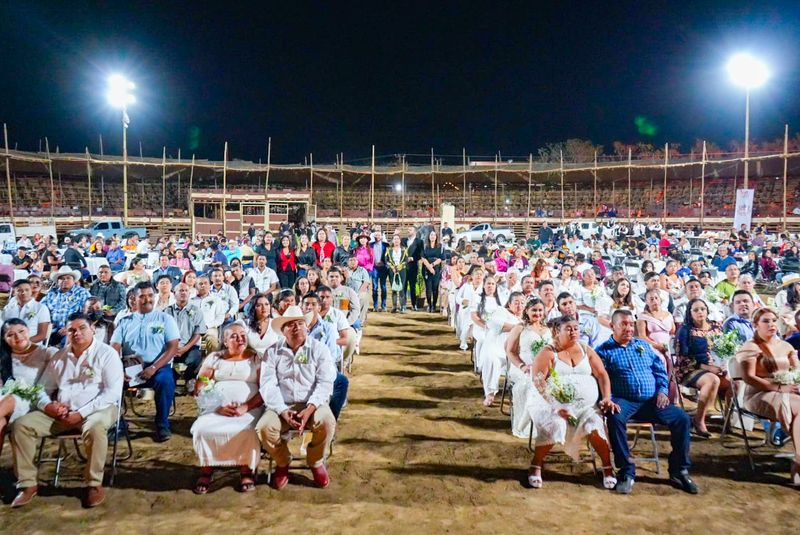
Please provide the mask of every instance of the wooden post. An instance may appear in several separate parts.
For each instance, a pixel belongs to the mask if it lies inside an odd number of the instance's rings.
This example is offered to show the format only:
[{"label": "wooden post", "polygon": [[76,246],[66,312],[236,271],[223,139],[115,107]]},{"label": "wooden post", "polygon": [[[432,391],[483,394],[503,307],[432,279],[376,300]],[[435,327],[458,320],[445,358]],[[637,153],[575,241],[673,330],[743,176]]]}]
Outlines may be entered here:
[{"label": "wooden post", "polygon": [[405,216],[405,171],[406,167],[405,158],[405,154],[401,158],[401,167],[402,165],[401,172],[401,220],[403,220]]},{"label": "wooden post", "polygon": [[436,204],[435,183],[434,179],[435,175],[434,170],[435,172],[434,150],[435,149],[431,148],[431,191],[432,195],[431,214],[431,222],[433,222],[435,217],[436,209]]},{"label": "wooden post", "polygon": [[340,153],[339,157],[340,167],[340,173],[339,196],[339,201],[340,229],[343,233],[344,226],[343,215],[343,188],[344,182],[343,159],[343,153]]},{"label": "wooden post", "polygon": [[48,169],[50,184],[51,200],[50,198],[51,206],[51,224],[55,224],[54,216],[55,196],[55,188],[53,176],[52,166],[52,162],[49,147],[49,142],[47,137],[45,137],[46,154],[48,162]]},{"label": "wooden post", "polygon": [[165,222],[166,216],[166,212],[165,208],[166,206],[165,200],[166,202],[166,149],[164,145],[162,153],[162,233]]},{"label": "wooden post", "polygon": [[498,211],[498,198],[497,198],[498,180],[499,152],[495,154],[494,179],[494,218],[493,222],[496,223],[497,219]]},{"label": "wooden post", "polygon": [[782,217],[782,221],[783,231],[786,232],[787,228],[787,183],[788,161],[788,124],[785,125],[784,140],[784,145],[783,158],[784,162],[783,171],[783,194]]},{"label": "wooden post", "polygon": [[178,148],[178,166],[179,164],[177,175],[177,198],[180,199],[181,187],[181,182],[180,180],[182,171],[181,160],[181,150],[182,149]]},{"label": "wooden post", "polygon": [[271,165],[271,136],[268,139],[266,171],[265,184],[265,232],[269,231],[270,223],[270,205],[268,189],[269,189],[269,184]]},{"label": "wooden post", "polygon": [[6,163],[5,167],[8,197],[9,201],[10,219],[13,227],[15,225],[15,217],[13,204],[12,189],[10,167],[10,158],[8,136],[7,126],[4,122],[4,136],[6,159]]},{"label": "wooden post", "polygon": [[595,149],[594,156],[593,179],[593,212],[592,219],[596,218],[598,213],[597,206],[597,168],[598,164],[597,159],[597,152]]},{"label": "wooden post", "polygon": [[309,210],[314,205],[313,196],[314,175],[313,168],[313,153],[310,153],[309,162],[310,162],[309,171],[310,186],[309,203],[310,201]]},{"label": "wooden post", "polygon": [[564,167],[563,154],[563,150],[560,150],[560,168],[561,190],[561,221],[563,225],[565,211],[564,186]]},{"label": "wooden post", "polygon": [[226,207],[227,193],[227,170],[228,148],[228,142],[226,141],[224,145],[223,173],[223,184],[222,207],[223,229],[223,235],[227,238],[227,211]]},{"label": "wooden post", "polygon": [[466,155],[465,148],[462,148],[462,178],[463,186],[462,184],[463,202],[463,217],[466,218],[467,216],[467,199],[466,176]]},{"label": "wooden post", "polygon": [[632,150],[629,146],[628,155],[627,175],[628,181],[628,216],[629,222],[632,218],[632,208],[631,185],[632,163]]},{"label": "wooden post", "polygon": [[526,234],[530,234],[530,223],[531,201],[532,173],[532,167],[533,163],[532,158],[532,152],[529,155],[528,180],[528,194],[527,201],[526,224]]},{"label": "wooden post", "polygon": [[90,155],[87,147],[85,147],[86,161],[88,184],[88,222],[91,226],[92,218],[92,172],[90,159]]},{"label": "wooden post", "polygon": [[[105,202],[104,181],[104,171],[103,173],[104,166],[101,166],[101,205],[105,208]],[[99,144],[101,160],[105,159],[104,158],[103,145],[102,135],[100,133],[99,138]]]},{"label": "wooden post", "polygon": [[704,220],[704,218],[705,175],[706,164],[707,160],[706,141],[703,141],[703,145],[701,167],[701,183],[700,206],[700,226],[702,231]]},{"label": "wooden post", "polygon": [[371,175],[370,198],[370,227],[374,222],[374,197],[375,175],[375,147],[376,146],[372,145],[371,168]]},{"label": "wooden post", "polygon": [[667,176],[668,172],[669,150],[669,145],[667,142],[665,145],[664,178],[664,182],[663,199],[663,209],[662,222],[665,223],[667,216]]},{"label": "wooden post", "polygon": [[194,223],[195,219],[193,207],[193,200],[192,196],[193,188],[193,178],[195,162],[195,154],[193,153],[190,167],[189,188],[189,215],[193,223],[192,234],[193,235],[189,238],[193,240],[195,232]]}]

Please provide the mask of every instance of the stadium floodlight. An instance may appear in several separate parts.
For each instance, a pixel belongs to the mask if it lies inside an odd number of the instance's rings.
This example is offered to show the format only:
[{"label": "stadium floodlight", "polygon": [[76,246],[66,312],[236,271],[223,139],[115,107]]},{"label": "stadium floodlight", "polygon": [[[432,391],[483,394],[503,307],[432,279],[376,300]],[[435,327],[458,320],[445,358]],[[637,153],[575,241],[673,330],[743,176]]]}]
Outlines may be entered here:
[{"label": "stadium floodlight", "polygon": [[750,94],[751,90],[759,87],[765,84],[769,77],[769,72],[765,63],[748,53],[738,53],[731,57],[727,64],[727,70],[732,82],[736,85],[745,88],[746,95],[745,118],[744,172],[743,175],[743,188],[748,190],[749,166],[749,150]]},{"label": "stadium floodlight", "polygon": [[394,186],[394,190],[397,192],[401,192],[403,188],[401,184],[400,183],[396,183]]},{"label": "stadium floodlight", "polygon": [[114,74],[108,78],[108,85],[107,100],[111,106],[121,110],[121,116],[123,132],[123,224],[128,227],[128,190],[127,169],[128,165],[127,146],[127,131],[130,121],[127,111],[128,106],[134,104],[136,100],[132,92],[135,88],[135,84],[119,74]]}]

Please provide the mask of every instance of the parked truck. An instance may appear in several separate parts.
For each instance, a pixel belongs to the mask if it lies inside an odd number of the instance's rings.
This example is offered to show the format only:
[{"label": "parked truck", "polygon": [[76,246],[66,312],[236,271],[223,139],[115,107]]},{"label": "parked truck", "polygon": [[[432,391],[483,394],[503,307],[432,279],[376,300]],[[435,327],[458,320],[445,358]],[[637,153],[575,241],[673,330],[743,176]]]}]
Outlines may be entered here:
[{"label": "parked truck", "polygon": [[0,222],[0,245],[4,251],[10,251],[15,252],[17,248],[16,246],[17,240],[23,236],[30,238],[36,234],[45,235],[56,237],[56,229],[54,225],[45,225],[21,227],[16,226],[8,222]]},{"label": "parked truck", "polygon": [[487,223],[475,225],[465,232],[458,233],[455,237],[455,243],[458,243],[462,238],[469,242],[479,242],[486,238],[491,233],[492,237],[500,244],[509,243],[515,240],[514,231],[510,228],[496,228]]},{"label": "parked truck", "polygon": [[103,220],[96,223],[88,228],[75,229],[67,231],[65,236],[73,240],[79,239],[83,236],[87,236],[91,238],[101,233],[105,239],[115,235],[125,238],[135,234],[142,238],[147,237],[147,232],[145,228],[135,227],[125,227],[121,220]]}]

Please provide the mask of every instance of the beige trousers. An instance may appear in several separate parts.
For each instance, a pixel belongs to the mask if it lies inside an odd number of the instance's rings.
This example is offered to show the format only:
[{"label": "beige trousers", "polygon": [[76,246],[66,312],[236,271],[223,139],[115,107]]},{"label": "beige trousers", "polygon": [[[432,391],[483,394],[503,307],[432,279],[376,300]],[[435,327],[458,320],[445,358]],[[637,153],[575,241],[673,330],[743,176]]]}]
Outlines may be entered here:
[{"label": "beige trousers", "polygon": [[16,488],[25,488],[37,485],[36,451],[41,438],[52,436],[80,428],[84,447],[88,461],[84,472],[84,476],[88,486],[102,486],[104,469],[108,450],[108,431],[115,424],[117,416],[117,406],[111,406],[91,414],[80,424],[72,429],[61,422],[39,411],[31,412],[15,421],[11,428],[11,441],[16,475],[18,480]]},{"label": "beige trousers", "polygon": [[[262,443],[278,466],[283,467],[288,466],[291,461],[291,456],[287,442],[280,436],[292,429],[275,411],[267,409],[256,425],[256,431]],[[335,433],[336,421],[330,409],[327,404],[317,407],[308,422],[307,426],[312,432],[312,441],[308,444],[306,462],[309,467],[316,467],[323,464],[325,452],[327,451]],[[294,404],[290,408],[296,412],[305,409],[306,404]]]}]

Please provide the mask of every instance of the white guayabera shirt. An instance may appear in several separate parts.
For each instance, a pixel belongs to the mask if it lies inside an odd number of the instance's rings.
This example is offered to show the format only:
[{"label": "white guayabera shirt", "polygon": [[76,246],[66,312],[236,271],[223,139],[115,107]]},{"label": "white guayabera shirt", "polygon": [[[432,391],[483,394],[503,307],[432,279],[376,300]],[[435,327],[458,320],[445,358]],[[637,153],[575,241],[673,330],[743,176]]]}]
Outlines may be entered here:
[{"label": "white guayabera shirt", "polygon": [[327,404],[332,394],[336,371],[329,349],[325,344],[308,337],[296,353],[289,347],[284,337],[269,348],[262,364],[259,390],[267,408],[280,414],[296,403],[312,404],[318,407],[323,404]]}]

